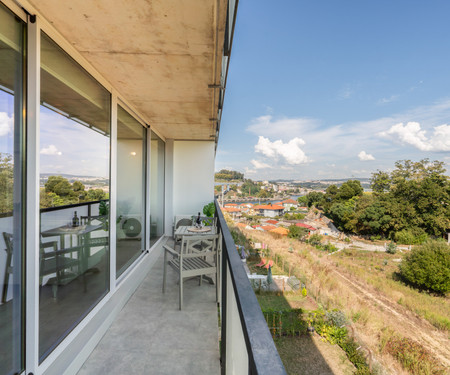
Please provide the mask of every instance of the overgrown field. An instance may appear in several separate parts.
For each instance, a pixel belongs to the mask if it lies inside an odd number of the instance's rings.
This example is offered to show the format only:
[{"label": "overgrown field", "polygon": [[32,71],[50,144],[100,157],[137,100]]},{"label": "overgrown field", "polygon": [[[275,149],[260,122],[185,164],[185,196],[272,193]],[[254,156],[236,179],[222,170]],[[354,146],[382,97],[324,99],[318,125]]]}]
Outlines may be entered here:
[{"label": "overgrown field", "polygon": [[[450,302],[448,297],[437,296],[415,290],[402,283],[396,276],[398,261],[402,257],[402,253],[392,254],[354,250],[347,250],[329,254],[295,240],[284,238],[275,238],[267,233],[255,231],[246,231],[240,232],[236,230],[235,240],[250,249],[250,242],[264,242],[270,250],[260,256],[272,258],[276,263],[272,270],[274,274],[281,273],[295,275],[306,287],[308,297],[323,311],[331,311],[336,309],[345,313],[357,341],[362,343],[367,352],[386,369],[390,369],[399,374],[412,373],[447,374],[450,368],[450,342],[449,338]],[[302,301],[287,296],[284,303],[293,308],[302,308]],[[262,306],[270,306],[269,298],[262,293],[259,297]],[[392,338],[388,346],[383,340],[386,336],[385,332],[390,332]],[[408,351],[413,347],[418,356],[409,356]],[[388,348],[396,348],[401,351],[396,354]]]}]

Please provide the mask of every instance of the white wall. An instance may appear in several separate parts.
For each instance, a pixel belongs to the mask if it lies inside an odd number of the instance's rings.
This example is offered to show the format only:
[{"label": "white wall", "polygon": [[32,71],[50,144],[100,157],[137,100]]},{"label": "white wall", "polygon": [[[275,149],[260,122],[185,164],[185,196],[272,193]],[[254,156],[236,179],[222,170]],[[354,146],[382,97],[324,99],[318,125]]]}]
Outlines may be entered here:
[{"label": "white wall", "polygon": [[214,161],[215,157],[214,142],[204,141],[174,141],[173,154],[173,215],[192,215],[202,211],[204,205],[213,201],[214,197]]}]

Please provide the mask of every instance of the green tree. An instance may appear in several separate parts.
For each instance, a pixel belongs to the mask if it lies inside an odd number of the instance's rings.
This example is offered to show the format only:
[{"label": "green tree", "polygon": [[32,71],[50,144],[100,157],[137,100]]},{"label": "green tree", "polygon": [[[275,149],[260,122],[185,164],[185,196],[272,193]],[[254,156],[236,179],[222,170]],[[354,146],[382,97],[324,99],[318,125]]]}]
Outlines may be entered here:
[{"label": "green tree", "polygon": [[74,181],[72,184],[72,188],[74,192],[84,192],[85,188],[84,184],[83,184],[79,181]]},{"label": "green tree", "polygon": [[87,200],[90,201],[95,201],[105,199],[107,198],[107,195],[103,190],[99,189],[91,189],[87,191]]},{"label": "green tree", "polygon": [[13,201],[14,179],[14,172],[13,159],[11,155],[6,153],[0,153],[0,213],[13,212]]},{"label": "green tree", "polygon": [[439,293],[445,294],[450,292],[450,247],[443,241],[429,241],[412,249],[411,253],[407,254],[400,265],[400,273],[403,278],[410,283],[416,286],[430,290]]}]

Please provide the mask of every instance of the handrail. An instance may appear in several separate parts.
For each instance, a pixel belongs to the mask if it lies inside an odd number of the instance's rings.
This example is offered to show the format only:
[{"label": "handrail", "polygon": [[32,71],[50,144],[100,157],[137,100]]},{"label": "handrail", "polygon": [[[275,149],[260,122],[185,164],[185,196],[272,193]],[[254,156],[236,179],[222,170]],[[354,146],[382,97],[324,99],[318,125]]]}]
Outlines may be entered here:
[{"label": "handrail", "polygon": [[232,284],[241,322],[243,334],[247,351],[249,367],[248,373],[262,375],[286,374],[284,366],[281,360],[254,292],[235,246],[235,244],[227,225],[217,200],[215,200],[215,215],[218,219],[218,224],[221,230],[223,240],[222,247],[222,307],[221,305],[222,317],[221,337],[222,339],[221,352],[222,374],[226,374],[227,320],[226,280],[227,274],[227,266],[229,267]]},{"label": "handrail", "polygon": [[40,213],[47,212],[56,211],[64,209],[86,206],[94,204],[98,204],[103,201],[109,202],[109,199],[102,199],[104,200],[90,201],[77,203],[65,205],[49,207],[40,209]]}]

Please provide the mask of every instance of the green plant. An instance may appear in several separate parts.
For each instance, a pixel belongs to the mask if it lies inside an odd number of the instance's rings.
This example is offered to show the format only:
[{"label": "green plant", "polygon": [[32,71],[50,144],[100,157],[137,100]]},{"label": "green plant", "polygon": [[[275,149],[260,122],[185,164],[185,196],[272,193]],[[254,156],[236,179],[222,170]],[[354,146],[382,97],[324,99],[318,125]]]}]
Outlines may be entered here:
[{"label": "green plant", "polygon": [[397,250],[397,245],[393,242],[392,241],[387,245],[386,250],[386,252],[390,254],[395,254]]},{"label": "green plant", "polygon": [[207,204],[203,207],[203,214],[207,216],[208,217],[212,217],[214,215],[215,211],[215,206],[214,202],[211,202]]},{"label": "green plant", "polygon": [[307,242],[312,245],[315,246],[321,244],[322,236],[319,234],[315,234],[311,235]]},{"label": "green plant", "polygon": [[305,287],[302,288],[302,293],[303,297],[306,297],[307,295],[307,291]]},{"label": "green plant", "polygon": [[439,241],[429,241],[412,249],[411,253],[407,254],[400,265],[400,275],[409,283],[419,287],[443,294],[450,292],[450,247],[445,242]]},{"label": "green plant", "polygon": [[424,230],[420,228],[415,228],[411,229],[404,229],[401,231],[395,233],[394,235],[395,241],[402,244],[411,245],[421,244],[425,242],[428,238],[428,236]]}]

